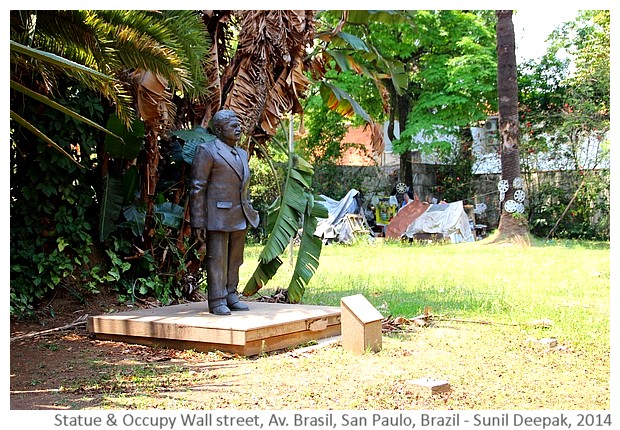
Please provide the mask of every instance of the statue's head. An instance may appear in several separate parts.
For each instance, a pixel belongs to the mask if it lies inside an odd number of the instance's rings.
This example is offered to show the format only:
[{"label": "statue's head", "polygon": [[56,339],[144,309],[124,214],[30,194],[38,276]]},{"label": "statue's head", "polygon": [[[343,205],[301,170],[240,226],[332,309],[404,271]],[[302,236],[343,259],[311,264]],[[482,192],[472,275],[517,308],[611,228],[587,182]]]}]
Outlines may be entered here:
[{"label": "statue's head", "polygon": [[225,125],[233,120],[238,120],[237,114],[233,111],[224,109],[217,112],[212,118],[212,123],[214,131],[218,136]]}]

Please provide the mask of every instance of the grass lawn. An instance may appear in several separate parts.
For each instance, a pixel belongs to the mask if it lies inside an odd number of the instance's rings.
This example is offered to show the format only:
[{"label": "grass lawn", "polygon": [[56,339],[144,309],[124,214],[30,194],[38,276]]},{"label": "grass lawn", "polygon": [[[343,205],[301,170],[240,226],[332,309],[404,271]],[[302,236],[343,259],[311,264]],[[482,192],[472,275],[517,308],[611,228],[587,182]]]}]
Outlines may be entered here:
[{"label": "grass lawn", "polygon": [[[491,245],[479,242],[453,245],[416,245],[377,242],[373,244],[358,244],[354,246],[328,245],[323,248],[319,269],[308,286],[302,303],[339,306],[341,297],[354,294],[362,294],[384,315],[411,317],[419,315],[427,305],[436,316],[444,318],[468,318],[504,324],[526,324],[534,320],[550,319],[553,323],[552,330],[545,329],[532,335],[552,334],[583,350],[609,354],[610,320],[610,252],[608,243],[574,242],[561,242],[539,243],[531,247]],[[259,294],[270,295],[276,287],[287,288],[291,271],[287,256],[283,256],[285,263],[275,277]],[[248,247],[246,259],[241,275],[242,283],[253,272],[261,247]]]},{"label": "grass lawn", "polygon": [[[52,338],[24,340],[19,351],[12,347],[13,374],[21,375],[21,385],[12,379],[12,405],[47,405],[51,408],[90,409],[148,409],[329,410],[609,410],[611,406],[610,371],[610,249],[608,243],[571,242],[537,243],[530,248],[486,244],[482,242],[451,245],[418,245],[377,242],[351,246],[331,245],[324,247],[319,268],[303,296],[303,303],[339,306],[341,297],[361,293],[386,317],[414,317],[430,306],[433,317],[426,326],[406,325],[403,330],[384,333],[381,352],[356,355],[344,350],[338,343],[308,351],[298,349],[271,353],[249,358],[214,352],[179,351],[113,342],[92,341],[80,333],[59,334]],[[411,381],[425,377],[449,381],[451,392],[431,396],[419,395]],[[268,297],[278,288],[287,288],[291,270],[285,255],[285,262],[274,279],[259,293]],[[248,246],[241,274],[242,285],[252,275],[262,246]],[[535,342],[545,338],[557,338],[557,346],[550,349]],[[41,363],[24,374],[19,363]],[[46,366],[53,357],[58,366]]]},{"label": "grass lawn", "polygon": [[[324,247],[318,271],[307,288],[302,303],[339,306],[340,297],[361,293],[384,315],[411,317],[421,314],[427,305],[436,317],[429,326],[384,336],[384,349],[378,354],[355,358],[337,348],[324,351],[305,364],[268,357],[256,363],[255,375],[267,372],[270,376],[263,384],[268,392],[292,392],[302,379],[305,396],[293,396],[301,407],[324,409],[372,408],[381,409],[608,409],[610,405],[610,252],[608,243],[564,242],[539,243],[529,248],[478,243],[451,245],[416,245],[377,242],[352,246],[332,245]],[[409,384],[411,380],[424,376],[448,380],[453,388],[450,395],[424,399],[417,397]],[[281,271],[260,294],[267,295],[275,288],[287,286],[291,269],[286,259]],[[261,247],[249,247],[243,276],[249,277]],[[541,347],[534,341],[554,337],[559,345],[551,349]],[[267,408],[276,408],[276,402],[264,399],[257,404]]]}]

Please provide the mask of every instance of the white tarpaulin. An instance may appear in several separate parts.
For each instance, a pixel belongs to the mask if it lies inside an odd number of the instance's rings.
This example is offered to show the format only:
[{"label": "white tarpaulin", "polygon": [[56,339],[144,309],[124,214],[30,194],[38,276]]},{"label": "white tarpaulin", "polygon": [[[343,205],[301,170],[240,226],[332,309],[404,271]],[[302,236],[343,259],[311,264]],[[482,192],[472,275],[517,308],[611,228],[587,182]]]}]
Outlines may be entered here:
[{"label": "white tarpaulin", "polygon": [[335,200],[324,195],[320,196],[324,200],[320,202],[328,211],[328,218],[323,219],[319,219],[315,233],[315,235],[324,239],[333,239],[337,238],[341,241],[346,241],[351,238],[345,236],[350,236],[351,232],[343,231],[344,227],[346,231],[346,223],[343,222],[347,214],[355,214],[359,212],[359,205],[356,198],[360,191],[352,189],[340,200]]},{"label": "white tarpaulin", "polygon": [[436,204],[430,205],[428,209],[412,222],[408,227],[404,235],[410,238],[419,233],[441,233],[445,239],[449,237],[452,243],[467,242],[473,242],[474,240],[471,226],[467,215],[464,210],[462,200],[457,202]]}]

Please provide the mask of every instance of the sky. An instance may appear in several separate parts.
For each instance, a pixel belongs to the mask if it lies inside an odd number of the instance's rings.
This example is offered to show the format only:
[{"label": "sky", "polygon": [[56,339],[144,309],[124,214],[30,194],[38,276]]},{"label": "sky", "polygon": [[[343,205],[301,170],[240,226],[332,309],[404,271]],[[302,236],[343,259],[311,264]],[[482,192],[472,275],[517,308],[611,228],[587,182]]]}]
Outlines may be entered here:
[{"label": "sky", "polygon": [[516,53],[517,61],[526,60],[538,59],[545,53],[547,46],[546,39],[552,31],[563,23],[574,20],[578,13],[578,9],[574,8],[557,8],[552,11],[548,10],[543,10],[530,7],[521,10],[517,9],[513,14],[513,23],[515,30]]}]

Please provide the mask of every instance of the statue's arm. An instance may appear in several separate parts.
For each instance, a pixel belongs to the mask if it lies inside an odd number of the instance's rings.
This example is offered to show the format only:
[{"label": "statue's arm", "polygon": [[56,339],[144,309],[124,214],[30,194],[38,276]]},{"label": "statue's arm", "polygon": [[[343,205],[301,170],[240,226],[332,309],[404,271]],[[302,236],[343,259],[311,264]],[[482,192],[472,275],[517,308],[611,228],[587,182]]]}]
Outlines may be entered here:
[{"label": "statue's arm", "polygon": [[213,158],[209,150],[204,145],[199,145],[196,150],[192,165],[190,185],[190,225],[196,237],[200,241],[204,241],[206,236],[207,215],[206,192],[210,176],[213,163]]}]

